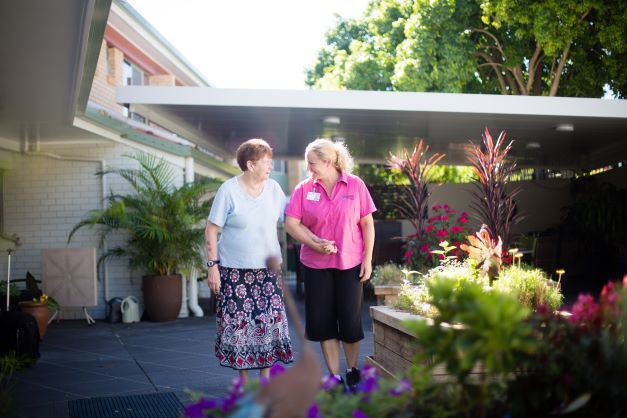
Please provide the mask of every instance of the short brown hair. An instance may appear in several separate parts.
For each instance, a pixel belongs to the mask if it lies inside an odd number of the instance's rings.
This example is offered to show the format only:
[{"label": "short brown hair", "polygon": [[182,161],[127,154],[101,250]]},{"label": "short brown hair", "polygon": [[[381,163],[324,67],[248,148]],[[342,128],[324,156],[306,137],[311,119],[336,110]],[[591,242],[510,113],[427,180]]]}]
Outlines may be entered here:
[{"label": "short brown hair", "polygon": [[247,171],[247,161],[257,161],[267,155],[272,156],[272,149],[266,141],[258,138],[254,138],[244,142],[236,149],[236,160],[239,166],[242,171]]}]

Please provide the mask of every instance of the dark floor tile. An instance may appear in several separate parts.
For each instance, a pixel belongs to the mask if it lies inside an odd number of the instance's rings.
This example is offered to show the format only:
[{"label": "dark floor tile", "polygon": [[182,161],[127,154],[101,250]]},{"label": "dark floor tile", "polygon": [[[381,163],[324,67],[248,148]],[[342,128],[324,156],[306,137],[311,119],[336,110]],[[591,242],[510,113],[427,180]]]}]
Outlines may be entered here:
[{"label": "dark floor tile", "polygon": [[124,394],[130,391],[148,390],[152,388],[152,385],[148,382],[144,383],[117,378],[105,378],[107,379],[94,381],[88,384],[77,384],[59,385],[59,389],[73,393],[79,394],[86,397],[111,396],[111,395]]}]

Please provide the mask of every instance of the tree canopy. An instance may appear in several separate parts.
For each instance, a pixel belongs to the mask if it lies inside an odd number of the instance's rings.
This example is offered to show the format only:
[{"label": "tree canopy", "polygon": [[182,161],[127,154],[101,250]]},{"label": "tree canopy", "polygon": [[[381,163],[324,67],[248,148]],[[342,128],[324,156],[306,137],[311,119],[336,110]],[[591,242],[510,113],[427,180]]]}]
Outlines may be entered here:
[{"label": "tree canopy", "polygon": [[372,0],[361,19],[344,19],[338,16],[336,26],[327,33],[326,46],[319,51],[316,62],[307,72],[307,85],[323,89],[382,90],[594,97],[603,96],[606,85],[616,97],[624,98],[627,90],[627,0]]}]

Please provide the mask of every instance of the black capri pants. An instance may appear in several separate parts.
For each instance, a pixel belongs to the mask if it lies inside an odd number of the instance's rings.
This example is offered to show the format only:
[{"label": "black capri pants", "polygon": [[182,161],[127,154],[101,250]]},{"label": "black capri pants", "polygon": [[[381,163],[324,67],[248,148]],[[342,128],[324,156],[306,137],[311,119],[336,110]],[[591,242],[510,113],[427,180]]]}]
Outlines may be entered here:
[{"label": "black capri pants", "polygon": [[361,310],[363,295],[363,285],[360,281],[359,275],[361,265],[350,269],[342,270],[330,268],[326,269],[315,269],[304,266],[306,329],[307,339],[314,341],[323,341],[333,339],[338,339],[347,343],[358,342],[364,338],[361,317]]}]

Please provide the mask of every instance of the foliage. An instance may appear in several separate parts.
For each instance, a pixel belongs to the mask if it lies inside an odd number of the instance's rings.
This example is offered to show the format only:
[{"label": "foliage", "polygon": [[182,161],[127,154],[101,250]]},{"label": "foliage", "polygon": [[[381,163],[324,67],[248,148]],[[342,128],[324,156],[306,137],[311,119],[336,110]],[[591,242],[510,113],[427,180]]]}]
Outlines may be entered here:
[{"label": "foliage", "polygon": [[0,417],[6,417],[11,416],[13,411],[13,401],[12,397],[14,385],[12,378],[15,371],[25,366],[26,364],[21,358],[17,356],[15,352],[12,351],[0,358]]},{"label": "foliage", "polygon": [[373,271],[372,277],[370,281],[374,286],[383,285],[400,285],[406,277],[407,270],[403,270],[400,266],[394,263],[387,263],[376,266]]},{"label": "foliage", "polygon": [[[307,417],[461,417],[474,418],[515,416],[544,417],[567,414],[575,418],[592,417],[623,417],[627,412],[625,375],[627,371],[627,349],[625,345],[627,313],[627,278],[621,284],[607,283],[598,302],[591,295],[580,295],[569,317],[555,314],[546,308],[533,312],[516,302],[515,296],[497,292],[485,291],[483,284],[453,276],[428,283],[438,315],[433,321],[419,320],[405,321],[403,325],[413,333],[420,348],[412,366],[399,380],[380,378],[376,369],[366,366],[362,369],[362,381],[356,393],[346,393],[335,378],[329,377],[323,381],[315,403],[309,409]],[[195,402],[186,408],[186,415],[193,418],[202,417],[247,416],[257,391],[265,382],[251,384],[244,390],[238,377],[228,395],[222,399],[210,399],[194,396]],[[276,364],[270,372],[274,377],[284,369]]]},{"label": "foliage", "polygon": [[[17,297],[21,294],[20,289],[17,288],[14,283],[11,283],[9,293],[10,291],[10,297]],[[6,296],[7,281],[1,281],[0,284],[0,295]]]},{"label": "foliage", "polygon": [[[460,410],[473,411],[482,411],[490,406],[491,396],[490,390],[500,393],[503,389],[505,378],[517,369],[518,361],[522,354],[531,355],[537,348],[537,343],[532,333],[531,327],[525,322],[530,313],[529,309],[517,303],[511,295],[495,292],[486,292],[480,284],[468,281],[438,280],[429,285],[433,304],[440,314],[431,321],[421,320],[406,321],[405,324],[415,336],[420,349],[415,361],[445,366],[446,371],[456,380],[452,384],[459,385],[459,395],[455,406]],[[501,382],[493,385],[488,382],[485,375],[481,375],[478,382],[471,382],[471,374],[476,368]]]},{"label": "foliage", "polygon": [[571,417],[622,417],[627,415],[627,401],[624,394],[627,389],[625,378],[627,371],[627,347],[625,343],[627,335],[627,287],[627,276],[621,284],[610,282],[604,287],[598,300],[588,294],[580,294],[572,309],[572,316],[557,315],[547,310],[540,312],[533,317],[531,323],[538,339],[542,342],[536,355],[528,358],[523,364],[527,373],[521,375],[510,385],[509,392],[514,416],[548,416],[572,409]]},{"label": "foliage", "polygon": [[[55,311],[59,310],[59,303],[53,298],[43,293],[39,286],[40,281],[27,270],[26,278],[22,279],[12,280],[10,288],[10,297],[15,300],[11,303],[22,301],[30,301],[43,303],[47,303],[50,310]],[[0,282],[0,295],[4,295],[6,298],[6,281],[4,282]],[[20,289],[16,284],[24,281],[25,285],[25,289]]]},{"label": "foliage", "polygon": [[474,235],[467,236],[468,244],[461,244],[460,249],[468,253],[470,259],[474,262],[474,266],[480,271],[480,277],[488,277],[491,285],[493,280],[497,277],[502,265],[502,256],[503,254],[501,238],[497,236],[496,239],[491,237],[486,225],[482,225],[481,230]]},{"label": "foliage", "polygon": [[130,194],[121,195],[111,192],[108,198],[108,207],[103,210],[93,210],[71,230],[68,240],[70,242],[74,234],[83,227],[99,227],[101,242],[111,233],[119,230],[128,232],[127,245],[111,248],[100,258],[100,262],[109,257],[128,257],[132,268],[140,270],[149,275],[169,275],[181,272],[181,269],[193,267],[202,268],[203,264],[202,253],[204,242],[204,228],[202,223],[210,209],[212,200],[207,198],[208,194],[216,190],[220,183],[214,179],[206,179],[176,187],[175,174],[167,162],[152,155],[140,153],[133,156],[126,156],[139,163],[139,168],[114,168],[96,174],[101,176],[109,174],[120,175],[134,191]]},{"label": "foliage", "polygon": [[505,131],[501,132],[495,144],[487,128],[482,137],[485,151],[479,146],[471,142],[468,154],[468,159],[473,167],[477,178],[472,182],[476,189],[473,193],[475,201],[471,206],[476,210],[478,219],[488,227],[491,234],[502,239],[507,250],[509,243],[510,226],[522,220],[521,214],[517,213],[514,199],[521,189],[517,187],[510,191],[505,189],[510,177],[516,171],[516,162],[507,160],[507,155],[512,146],[513,141],[503,148],[505,137]]},{"label": "foliage", "polygon": [[[473,258],[462,261],[452,256],[446,256],[446,251],[451,249],[446,242],[441,244],[445,249],[441,252],[445,257],[440,261],[440,265],[429,270],[426,274],[422,275],[420,281],[413,283],[405,282],[401,287],[395,307],[401,310],[434,319],[439,313],[433,303],[433,297],[429,288],[436,286],[440,282],[454,283],[455,289],[468,282],[480,284],[486,293],[494,291],[501,293],[511,295],[517,299],[518,303],[534,311],[548,307],[553,311],[558,309],[564,300],[559,285],[548,279],[546,273],[539,269],[531,268],[525,265],[518,267],[513,265],[505,266],[500,262],[501,258],[499,250],[494,249],[492,240],[486,235],[484,236],[488,243],[483,250],[473,247],[479,253],[478,258],[488,257],[482,261]],[[483,266],[493,266],[493,278],[484,272]],[[500,280],[494,281],[495,276]],[[477,239],[472,236],[468,239]],[[465,243],[462,247],[468,247]]]},{"label": "foliage", "polygon": [[427,188],[427,180],[430,172],[445,155],[437,153],[427,157],[429,146],[424,144],[422,138],[414,148],[411,156],[406,149],[403,150],[404,158],[391,154],[388,160],[388,164],[391,169],[398,171],[404,175],[409,181],[409,185],[404,189],[405,193],[400,199],[396,206],[401,214],[412,223],[418,237],[421,237],[424,231],[424,222],[428,208],[428,200],[430,193]]},{"label": "foliage", "polygon": [[427,220],[428,224],[425,229],[422,235],[414,234],[406,237],[405,251],[404,256],[405,262],[411,269],[421,271],[437,266],[444,257],[444,255],[435,253],[440,248],[440,244],[445,241],[454,247],[449,254],[461,260],[465,258],[465,254],[460,251],[460,246],[470,231],[467,212],[463,211],[458,214],[457,210],[447,204],[443,205],[434,205],[432,208],[432,216]]},{"label": "foliage", "polygon": [[544,271],[540,269],[528,267],[524,265],[520,267],[513,265],[502,268],[497,279],[493,284],[494,289],[506,293],[510,293],[516,296],[519,303],[534,310],[544,306],[548,308],[552,311],[555,311],[561,307],[564,299],[559,287],[556,282],[549,279]]},{"label": "foliage", "polygon": [[454,283],[457,288],[460,284],[466,282],[476,282],[481,283],[481,280],[473,269],[467,263],[459,261],[455,259],[442,260],[440,265],[431,269],[423,275],[418,283],[413,283],[406,282],[402,285],[396,302],[395,307],[401,310],[429,318],[433,318],[437,316],[438,312],[432,302],[432,295],[429,288],[440,281],[445,281],[448,283]]},{"label": "foliage", "polygon": [[531,1],[523,4],[515,0],[372,0],[360,19],[338,19],[337,24],[326,35],[326,46],[319,51],[316,62],[307,72],[306,84],[321,89],[422,91],[533,95],[602,97],[606,84],[616,97],[625,97],[627,52],[627,6],[624,2],[587,0],[579,3],[565,0]]},{"label": "foliage", "polygon": [[[371,187],[375,185],[404,185],[408,184],[407,178],[402,176],[400,172],[390,170],[387,166],[379,164],[359,164],[354,171],[362,180]],[[431,183],[467,183],[472,180],[474,173],[471,167],[465,166],[439,165],[433,167],[426,180]]]}]

